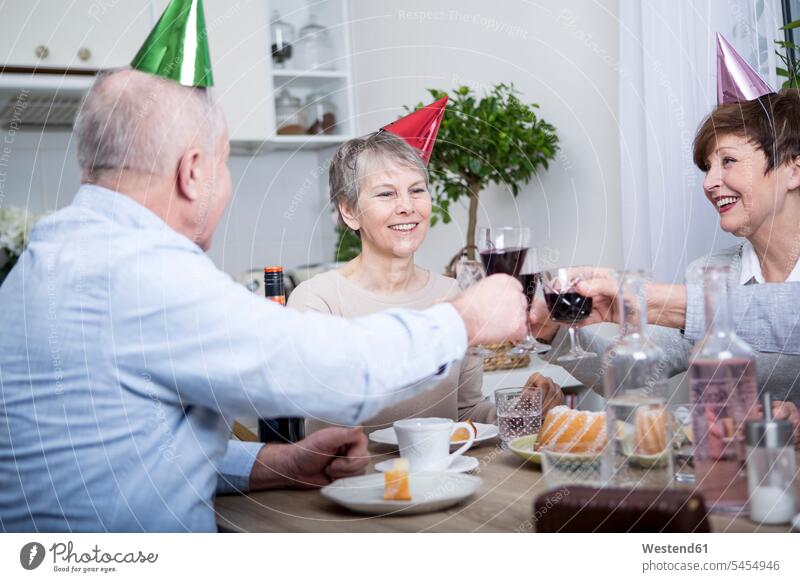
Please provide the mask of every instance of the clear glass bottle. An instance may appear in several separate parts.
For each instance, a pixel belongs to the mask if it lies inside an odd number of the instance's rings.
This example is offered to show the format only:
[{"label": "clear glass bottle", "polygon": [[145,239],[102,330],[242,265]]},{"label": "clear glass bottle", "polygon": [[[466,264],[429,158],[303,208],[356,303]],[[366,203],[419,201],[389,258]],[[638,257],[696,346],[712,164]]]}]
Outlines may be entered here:
[{"label": "clear glass bottle", "polygon": [[317,91],[308,94],[305,107],[307,128],[307,133],[314,135],[320,134],[331,135],[337,133],[337,110],[335,105],[328,96],[327,92],[321,91]]},{"label": "clear glass bottle", "polygon": [[634,487],[651,487],[662,488],[671,484],[673,468],[671,428],[667,407],[667,373],[666,356],[662,349],[647,338],[646,284],[647,276],[643,271],[627,271],[619,274],[620,292],[617,299],[620,315],[620,337],[604,354],[604,386],[606,399],[607,443],[603,461],[605,477],[615,485]]},{"label": "clear glass bottle", "polygon": [[270,26],[271,38],[271,51],[274,67],[278,69],[282,69],[286,67],[286,62],[292,58],[293,49],[292,44],[295,38],[295,31],[292,25],[281,20],[278,10],[273,10],[271,14]]},{"label": "clear glass bottle", "polygon": [[704,497],[707,505],[713,512],[736,513],[745,512],[748,496],[747,474],[745,470],[744,423],[746,419],[757,417],[757,389],[755,353],[748,344],[736,335],[730,314],[728,292],[730,281],[730,268],[713,266],[702,269],[705,299],[706,335],[692,350],[688,375],[693,414],[694,462],[697,486]]},{"label": "clear glass bottle", "polygon": [[326,28],[317,23],[315,15],[310,13],[308,23],[300,29],[298,40],[296,44],[297,50],[296,56],[300,67],[307,70],[317,69],[326,70],[333,70],[335,65],[333,45],[330,34]]},{"label": "clear glass bottle", "polygon": [[297,135],[306,133],[306,129],[305,120],[302,109],[302,103],[301,99],[292,95],[287,89],[283,89],[278,95],[275,102],[277,133],[281,135]]}]

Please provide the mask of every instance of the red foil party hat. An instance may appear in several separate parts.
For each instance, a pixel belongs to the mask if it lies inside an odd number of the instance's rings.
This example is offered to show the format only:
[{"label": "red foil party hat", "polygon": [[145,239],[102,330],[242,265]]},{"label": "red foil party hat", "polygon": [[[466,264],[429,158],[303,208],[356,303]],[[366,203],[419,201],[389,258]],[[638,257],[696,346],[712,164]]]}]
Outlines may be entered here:
[{"label": "red foil party hat", "polygon": [[753,100],[765,95],[775,92],[744,59],[740,56],[732,46],[721,34],[717,32],[717,89],[718,105]]},{"label": "red foil party hat", "polygon": [[426,166],[430,159],[438,132],[446,107],[448,97],[446,96],[400,119],[381,128],[400,137],[410,145],[418,150]]}]

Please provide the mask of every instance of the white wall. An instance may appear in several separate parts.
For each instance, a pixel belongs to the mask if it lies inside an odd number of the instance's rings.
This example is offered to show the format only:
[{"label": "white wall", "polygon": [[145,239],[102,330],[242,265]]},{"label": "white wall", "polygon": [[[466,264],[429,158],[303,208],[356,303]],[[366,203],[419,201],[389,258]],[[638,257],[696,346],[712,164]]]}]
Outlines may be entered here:
[{"label": "white wall", "polygon": [[[275,264],[294,266],[331,259],[333,245],[330,239],[332,227],[321,188],[327,177],[317,152],[277,152],[259,156],[232,156],[230,162],[234,193],[232,201],[216,232],[210,255],[220,268],[234,275],[245,270]],[[74,141],[70,132],[20,132],[15,133],[11,144],[5,144],[6,132],[0,132],[0,142],[10,147],[8,166],[0,168],[5,174],[0,182],[0,206],[19,206],[36,213],[55,210],[70,203],[80,183]]]},{"label": "white wall", "polygon": [[[513,82],[526,100],[540,104],[540,114],[557,128],[563,150],[559,159],[521,191],[516,201],[508,190],[496,188],[483,194],[478,224],[522,223],[534,227],[533,243],[545,250],[550,259],[565,264],[590,263],[621,267],[622,257],[619,186],[619,142],[616,116],[618,99],[618,3],[614,0],[547,0],[535,3],[518,0],[491,3],[478,0],[350,0],[359,131],[373,131],[403,113],[403,106],[431,100],[425,88],[449,89],[464,84],[479,88],[501,82]],[[457,209],[451,225],[435,225],[417,256],[417,263],[439,271],[463,243],[466,226],[466,209]]]},{"label": "white wall", "polygon": [[[556,126],[561,141],[562,155],[514,199],[508,191],[498,187],[484,194],[479,223],[523,223],[534,227],[533,242],[543,248],[550,260],[566,264],[591,263],[618,266],[622,263],[619,188],[619,140],[615,114],[617,107],[618,6],[616,1],[544,0],[536,5],[520,0],[498,2],[427,0],[350,0],[359,132],[370,132],[401,115],[404,107],[428,99],[425,87],[450,88],[463,84],[476,86],[513,81],[526,100],[541,104],[541,115]],[[325,202],[327,172],[323,162],[332,152],[273,153],[257,157],[235,156],[230,161],[236,195],[216,234],[210,257],[223,269],[232,274],[273,263],[290,266],[330,260],[333,250],[332,229]],[[68,204],[79,184],[77,164],[69,133],[18,133],[3,186],[4,205],[26,206],[37,212]],[[466,223],[463,209],[454,209],[454,223],[434,226],[417,258],[419,264],[438,271],[463,242]],[[428,19],[415,18],[415,12],[426,12]]]}]

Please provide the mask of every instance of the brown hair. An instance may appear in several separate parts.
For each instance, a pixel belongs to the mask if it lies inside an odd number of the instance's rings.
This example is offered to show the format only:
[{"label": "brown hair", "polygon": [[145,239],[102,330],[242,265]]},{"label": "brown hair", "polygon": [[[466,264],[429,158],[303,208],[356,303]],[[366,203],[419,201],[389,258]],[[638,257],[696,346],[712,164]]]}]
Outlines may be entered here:
[{"label": "brown hair", "polygon": [[778,93],[766,95],[754,100],[738,103],[720,105],[706,117],[697,132],[694,141],[693,160],[696,166],[706,173],[709,169],[708,158],[715,145],[718,136],[733,135],[745,138],[758,149],[762,150],[767,160],[766,173],[800,155],[800,92],[796,89],[784,89]]}]

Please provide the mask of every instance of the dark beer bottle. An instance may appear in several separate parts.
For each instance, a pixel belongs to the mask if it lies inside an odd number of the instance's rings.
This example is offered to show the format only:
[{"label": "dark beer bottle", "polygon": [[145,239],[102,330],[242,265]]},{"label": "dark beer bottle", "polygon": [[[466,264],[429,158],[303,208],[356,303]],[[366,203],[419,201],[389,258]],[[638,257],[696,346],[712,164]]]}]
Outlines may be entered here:
[{"label": "dark beer bottle", "polygon": [[[264,442],[296,442],[304,438],[304,418],[273,418],[271,419],[259,419],[258,423],[259,441]],[[281,266],[273,266],[264,268],[264,286],[266,298],[282,305],[286,304],[283,270]]]}]

